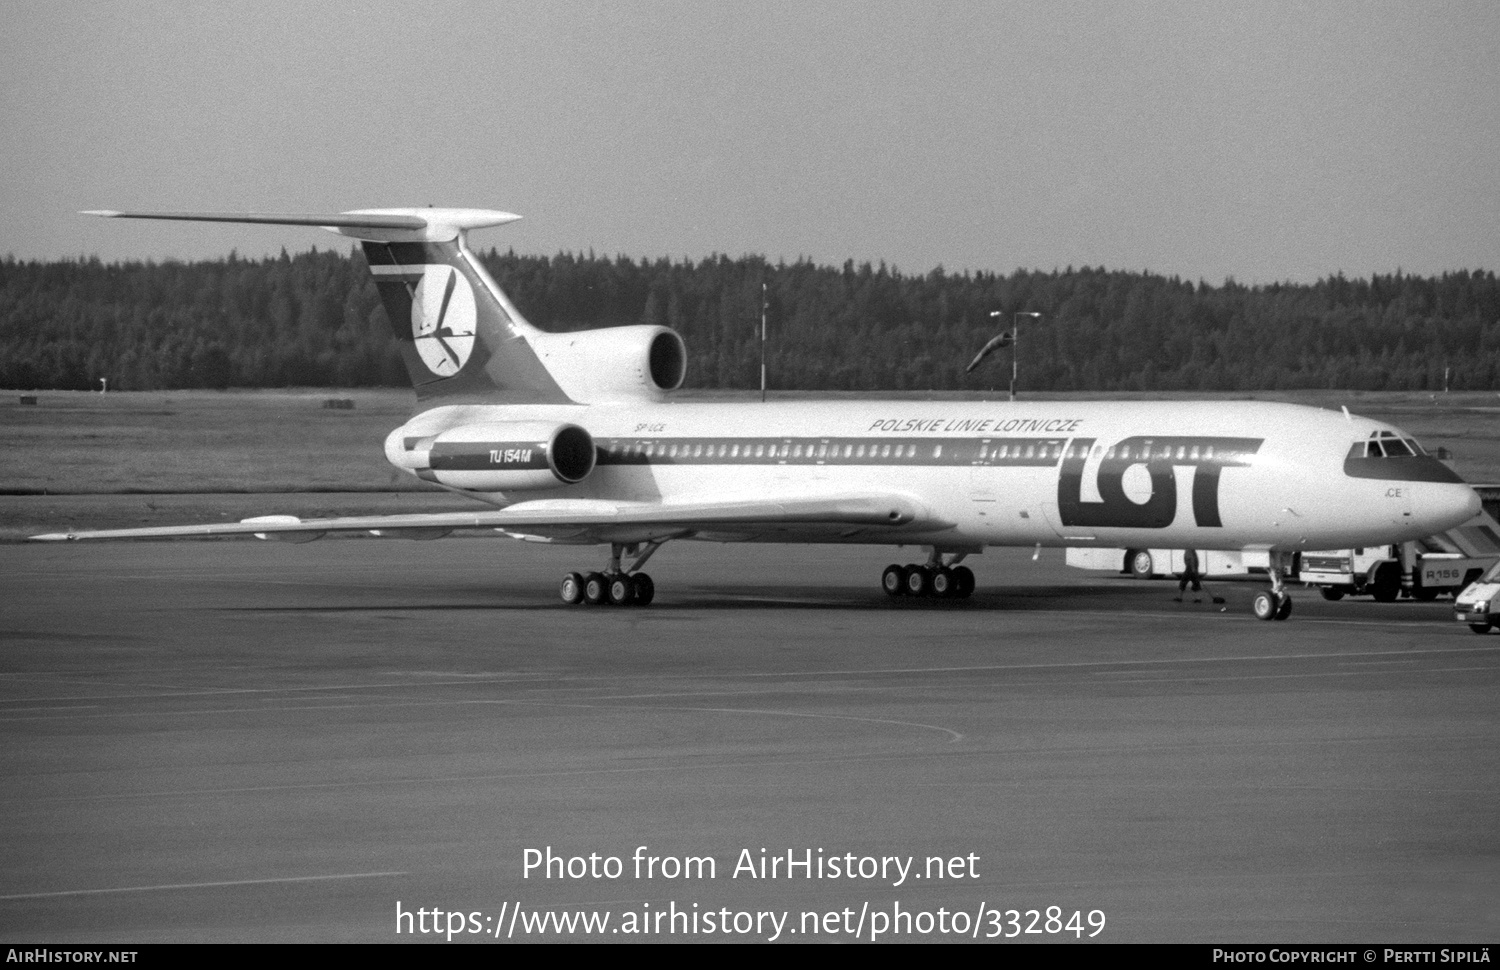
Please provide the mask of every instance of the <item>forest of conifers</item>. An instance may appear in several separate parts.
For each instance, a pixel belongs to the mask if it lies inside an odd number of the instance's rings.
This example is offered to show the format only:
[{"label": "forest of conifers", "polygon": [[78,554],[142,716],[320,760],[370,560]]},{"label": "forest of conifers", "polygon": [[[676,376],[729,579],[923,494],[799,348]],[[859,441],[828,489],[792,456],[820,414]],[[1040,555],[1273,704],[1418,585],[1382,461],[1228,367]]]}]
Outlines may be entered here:
[{"label": "forest of conifers", "polygon": [[[1004,388],[1009,381],[1010,351],[1000,350],[969,376],[963,370],[978,348],[1022,311],[1041,311],[1041,321],[1021,321],[1021,387],[1034,390],[1440,389],[1448,367],[1453,390],[1500,388],[1500,288],[1492,271],[1325,279],[1314,284],[1210,285],[1150,274],[1085,268],[1050,272],[905,274],[881,265],[770,264],[757,257],[714,257],[694,262],[571,255],[531,256],[489,250],[480,257],[524,315],[543,329],[566,330],[636,323],[664,324],[682,333],[690,352],[686,387],[758,388],[761,284],[766,283],[769,307],[768,364],[772,389],[888,390]],[[97,389],[104,376],[112,389],[406,385],[390,326],[360,254],[316,250],[292,256],[195,262],[0,261],[0,387],[19,389]]]}]

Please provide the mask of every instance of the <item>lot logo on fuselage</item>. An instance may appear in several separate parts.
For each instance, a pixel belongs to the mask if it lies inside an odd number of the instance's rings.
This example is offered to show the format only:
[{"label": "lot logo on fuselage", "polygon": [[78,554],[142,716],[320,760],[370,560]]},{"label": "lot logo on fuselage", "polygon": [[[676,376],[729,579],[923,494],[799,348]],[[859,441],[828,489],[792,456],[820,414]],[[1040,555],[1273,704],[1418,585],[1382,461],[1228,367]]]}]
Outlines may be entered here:
[{"label": "lot logo on fuselage", "polygon": [[[1058,482],[1059,521],[1065,526],[1165,529],[1172,524],[1177,514],[1178,500],[1175,467],[1193,467],[1192,506],[1195,524],[1201,527],[1222,527],[1218,497],[1221,472],[1224,468],[1246,467],[1265,439],[1198,436],[1139,437],[1129,437],[1100,452],[1092,438],[1075,438],[1065,454]],[[1127,494],[1127,471],[1141,465],[1149,479],[1150,495],[1140,503]],[[1097,460],[1097,490],[1101,501],[1083,501],[1082,488],[1086,464]]]},{"label": "lot logo on fuselage", "polygon": [[422,267],[422,277],[412,294],[411,309],[412,332],[416,349],[427,368],[440,377],[448,377],[458,373],[467,361],[473,349],[477,314],[473,290],[467,279],[452,266],[437,264]]}]

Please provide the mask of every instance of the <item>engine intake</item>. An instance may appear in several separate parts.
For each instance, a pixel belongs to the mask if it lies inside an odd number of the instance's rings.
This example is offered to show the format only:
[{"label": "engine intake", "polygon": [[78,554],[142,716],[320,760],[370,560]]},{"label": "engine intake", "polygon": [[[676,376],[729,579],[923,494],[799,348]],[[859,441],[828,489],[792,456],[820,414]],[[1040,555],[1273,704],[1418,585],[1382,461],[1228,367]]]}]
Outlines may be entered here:
[{"label": "engine intake", "polygon": [[682,338],[669,328],[647,325],[634,325],[568,333],[545,333],[531,337],[532,346],[552,377],[571,399],[583,403],[599,403],[636,400],[660,400],[669,392],[680,387],[685,377],[687,356]]}]

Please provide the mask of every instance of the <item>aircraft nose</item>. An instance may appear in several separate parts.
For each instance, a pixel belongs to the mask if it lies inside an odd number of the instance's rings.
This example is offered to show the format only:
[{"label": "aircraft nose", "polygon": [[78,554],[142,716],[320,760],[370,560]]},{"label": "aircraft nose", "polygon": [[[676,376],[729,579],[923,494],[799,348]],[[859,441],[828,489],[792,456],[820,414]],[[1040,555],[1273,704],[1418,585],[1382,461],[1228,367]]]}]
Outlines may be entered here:
[{"label": "aircraft nose", "polygon": [[1434,531],[1441,531],[1455,527],[1479,514],[1482,509],[1482,502],[1477,492],[1467,484],[1453,483],[1430,483],[1424,488],[1417,489],[1413,498],[1413,511],[1418,520],[1433,525]]}]

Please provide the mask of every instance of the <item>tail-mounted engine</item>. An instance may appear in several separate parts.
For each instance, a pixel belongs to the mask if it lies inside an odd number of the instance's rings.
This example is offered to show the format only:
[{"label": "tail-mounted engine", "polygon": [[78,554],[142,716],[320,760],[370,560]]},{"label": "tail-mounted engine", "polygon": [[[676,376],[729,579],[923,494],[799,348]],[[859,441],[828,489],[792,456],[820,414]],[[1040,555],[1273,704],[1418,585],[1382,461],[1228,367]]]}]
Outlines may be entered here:
[{"label": "tail-mounted engine", "polygon": [[586,430],[573,424],[541,422],[499,422],[453,428],[431,437],[405,438],[400,428],[387,442],[387,453],[394,464],[414,472],[418,477],[447,486],[478,491],[519,491],[549,488],[579,483],[592,472],[597,458],[593,439]]},{"label": "tail-mounted engine", "polygon": [[568,333],[537,333],[528,338],[532,347],[553,378],[570,399],[582,403],[602,403],[637,400],[659,400],[683,383],[686,367],[686,350],[681,336],[664,326],[634,325]]}]

